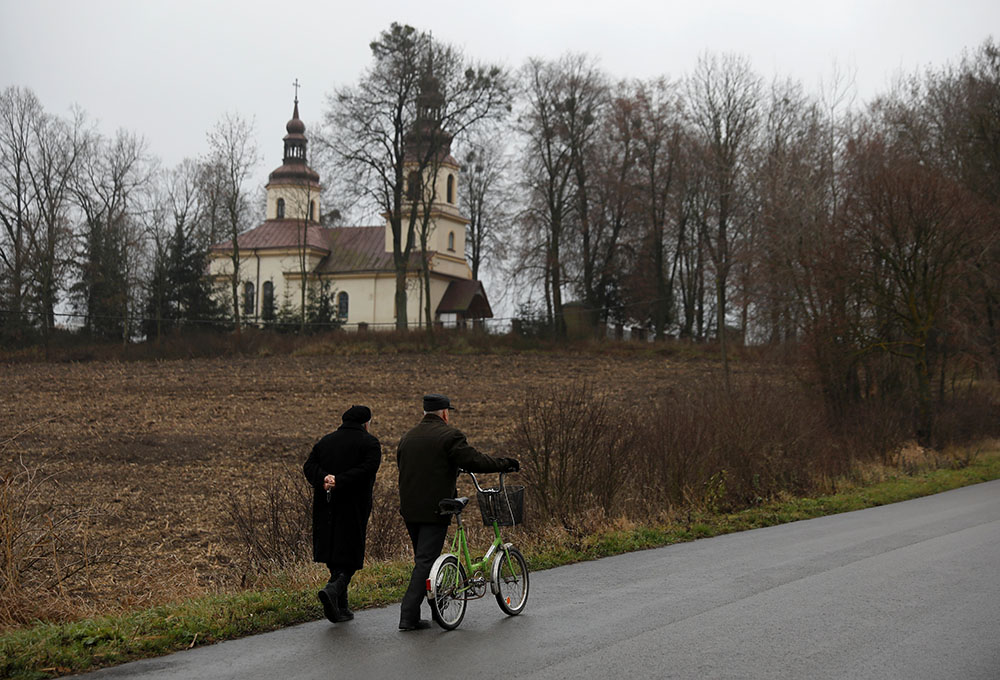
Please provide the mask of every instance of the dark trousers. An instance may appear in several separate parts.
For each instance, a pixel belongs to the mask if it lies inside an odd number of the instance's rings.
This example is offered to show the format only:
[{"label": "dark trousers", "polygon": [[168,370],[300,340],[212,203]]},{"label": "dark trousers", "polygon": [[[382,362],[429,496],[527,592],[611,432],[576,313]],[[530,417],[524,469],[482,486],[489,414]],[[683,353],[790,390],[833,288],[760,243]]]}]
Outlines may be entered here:
[{"label": "dark trousers", "polygon": [[414,554],[414,567],[408,588],[402,600],[400,620],[410,622],[419,620],[421,604],[426,596],[426,581],[435,560],[441,554],[449,525],[406,522],[406,527],[412,542]]}]

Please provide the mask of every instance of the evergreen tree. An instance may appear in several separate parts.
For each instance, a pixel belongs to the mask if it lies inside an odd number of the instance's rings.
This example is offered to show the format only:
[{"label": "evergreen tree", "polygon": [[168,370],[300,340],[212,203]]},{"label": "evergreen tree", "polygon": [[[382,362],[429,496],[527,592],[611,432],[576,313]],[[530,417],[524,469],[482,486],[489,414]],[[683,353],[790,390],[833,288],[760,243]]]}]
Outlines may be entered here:
[{"label": "evergreen tree", "polygon": [[334,291],[329,281],[325,281],[317,285],[312,286],[306,309],[307,331],[312,333],[335,329],[340,327],[341,323],[338,318]]},{"label": "evergreen tree", "polygon": [[211,281],[206,277],[207,265],[207,253],[178,225],[170,243],[168,281],[171,292],[170,297],[175,318],[183,325],[211,326],[220,321],[223,311],[212,296]]}]

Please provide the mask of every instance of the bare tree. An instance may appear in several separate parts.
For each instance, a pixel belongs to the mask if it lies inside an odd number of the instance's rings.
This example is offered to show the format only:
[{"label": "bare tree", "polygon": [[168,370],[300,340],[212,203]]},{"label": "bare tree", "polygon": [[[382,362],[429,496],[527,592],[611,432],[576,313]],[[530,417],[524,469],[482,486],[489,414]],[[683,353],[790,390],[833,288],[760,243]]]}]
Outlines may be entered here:
[{"label": "bare tree", "polygon": [[36,120],[32,130],[34,142],[34,159],[28,168],[37,205],[38,227],[34,232],[32,242],[32,297],[37,308],[46,345],[55,324],[55,311],[71,258],[72,230],[70,212],[72,200],[72,185],[79,168],[80,160],[86,152],[90,132],[86,129],[83,114],[77,109],[69,122],[47,114]]},{"label": "bare tree", "polygon": [[[934,422],[934,403],[931,386],[936,356],[933,347],[951,312],[948,302],[953,291],[959,289],[968,262],[982,247],[991,224],[982,202],[937,167],[924,162],[909,139],[887,140],[883,131],[876,127],[855,141],[851,152],[852,184],[848,214],[849,233],[867,255],[863,276],[865,299],[875,313],[868,328],[870,349],[885,351],[906,359],[913,367],[917,388],[917,440],[928,446],[932,441]],[[887,109],[893,129],[900,130],[899,125],[891,122],[896,113]]]},{"label": "bare tree", "polygon": [[674,252],[674,270],[676,274],[676,298],[679,302],[680,312],[680,337],[703,339],[706,327],[706,255],[704,222],[698,217],[706,212],[700,209],[705,193],[702,189],[704,180],[694,159],[697,157],[696,146],[691,134],[686,131],[681,136],[676,151],[681,159],[679,166],[682,171],[679,177],[672,182],[678,184],[674,193],[674,213],[676,217],[676,248]]},{"label": "bare tree", "polygon": [[299,331],[303,334],[306,330],[308,292],[310,288],[310,278],[309,235],[311,230],[318,224],[315,213],[316,200],[319,195],[319,188],[310,183],[303,186],[287,187],[286,192],[288,198],[286,215],[292,216],[296,223],[296,255],[300,282],[299,301]]},{"label": "bare tree", "polygon": [[823,146],[822,127],[817,105],[806,98],[800,83],[792,81],[774,81],[763,118],[761,140],[755,163],[755,192],[759,212],[760,248],[751,264],[755,269],[755,287],[744,292],[745,297],[753,301],[761,336],[769,343],[776,344],[797,337],[798,306],[795,297],[797,240],[812,237],[810,226],[817,218],[823,229],[830,229],[829,222],[815,211],[823,207],[826,184],[826,166],[820,153]]},{"label": "bare tree", "polygon": [[[1000,83],[1000,47],[990,38],[975,49],[964,55],[958,64],[929,73],[919,101],[912,103],[920,107],[931,133],[930,149],[935,161],[952,177],[989,205],[996,214],[1000,214]],[[1000,378],[1000,236],[993,235],[973,262],[974,281],[968,294],[957,301],[966,309],[966,326],[963,332],[978,353],[991,361],[994,374]]]},{"label": "bare tree", "polygon": [[462,157],[462,172],[460,176],[460,184],[464,210],[469,219],[466,247],[473,279],[478,279],[484,259],[504,259],[506,252],[505,230],[511,219],[509,206],[512,200],[510,185],[511,179],[511,160],[501,140],[501,136],[493,131],[480,133],[465,145],[468,150]]},{"label": "bare tree", "polygon": [[[374,61],[355,87],[340,88],[330,100],[325,141],[351,171],[350,188],[364,196],[387,217],[392,234],[393,261],[396,273],[396,327],[407,329],[407,276],[420,212],[418,200],[407,200],[406,192],[409,176],[417,177],[422,186],[437,184],[432,169],[453,138],[478,122],[502,116],[509,106],[509,88],[506,74],[499,66],[470,64],[458,51],[433,39],[428,33],[395,23],[370,44]],[[430,74],[437,81],[439,98],[433,107],[420,106],[421,80]]]},{"label": "bare tree", "polygon": [[147,339],[154,339],[158,342],[163,334],[165,322],[173,316],[171,307],[170,256],[170,248],[173,231],[171,224],[171,204],[170,183],[171,173],[157,172],[151,178],[150,186],[145,193],[146,205],[139,218],[151,249],[147,263],[146,300],[143,324],[144,333]]},{"label": "bare tree", "polygon": [[684,170],[681,163],[681,145],[684,134],[683,107],[676,84],[660,79],[640,86],[636,99],[638,175],[639,204],[643,213],[643,241],[650,265],[644,268],[653,284],[648,292],[653,301],[649,306],[657,337],[662,339],[672,319],[674,295],[673,287],[682,248],[686,245],[688,222],[684,201],[678,200],[678,186]]},{"label": "bare tree", "polygon": [[1,318],[6,317],[5,325],[16,342],[22,337],[29,325],[25,315],[26,300],[29,281],[28,273],[31,245],[37,224],[35,192],[30,179],[30,160],[32,149],[32,128],[44,114],[37,98],[31,91],[9,86],[0,95],[0,220],[3,230],[0,242],[0,263],[3,267],[0,294]]},{"label": "bare tree", "polygon": [[748,155],[754,143],[760,116],[760,80],[745,59],[731,55],[706,54],[700,58],[688,84],[692,121],[699,134],[705,163],[708,206],[711,213],[706,221],[711,227],[705,231],[705,239],[715,272],[716,322],[727,385],[729,374],[726,324],[728,281],[734,262],[734,251],[749,224],[746,213]]},{"label": "bare tree", "polygon": [[125,344],[131,337],[131,313],[137,303],[137,259],[142,237],[138,216],[141,206],[139,194],[147,186],[150,170],[144,139],[121,129],[113,139],[95,139],[82,160],[81,168],[73,187],[75,201],[82,213],[83,221],[79,238],[80,246],[77,261],[81,276],[74,287],[77,308],[85,312],[85,331],[107,338],[120,337]]},{"label": "bare tree", "polygon": [[589,210],[589,198],[578,194],[579,184],[586,184],[585,150],[598,126],[598,115],[605,96],[604,77],[591,60],[581,55],[568,55],[553,63],[535,59],[529,60],[522,73],[526,100],[521,119],[522,131],[527,141],[525,152],[525,177],[529,187],[532,218],[528,223],[541,229],[539,242],[545,244],[545,293],[548,316],[556,337],[564,336],[566,329],[563,315],[564,251],[574,217],[581,219],[581,210]]},{"label": "bare tree", "polygon": [[241,333],[240,286],[241,278],[240,263],[241,258],[238,240],[239,235],[249,227],[250,213],[250,194],[247,184],[259,159],[258,151],[254,142],[254,126],[252,120],[247,120],[236,114],[225,114],[208,134],[208,141],[210,149],[207,165],[210,169],[211,184],[215,190],[225,232],[231,240],[232,248],[230,255],[231,269],[229,275],[233,316],[237,338]]},{"label": "bare tree", "polygon": [[632,163],[632,129],[626,113],[623,119],[620,108],[611,112],[610,88],[605,75],[593,64],[581,64],[580,71],[570,74],[570,89],[563,107],[563,125],[570,150],[570,161],[573,168],[576,224],[583,300],[589,310],[590,322],[596,321],[595,312],[605,307],[602,291],[598,291],[597,281],[600,276],[601,260],[606,250],[603,207],[600,197],[616,201],[605,192],[598,194],[597,184],[608,186],[613,181],[601,172],[610,169],[612,176],[623,172],[627,173]]},{"label": "bare tree", "polygon": [[827,408],[836,419],[844,420],[864,395],[861,373],[864,366],[864,326],[869,313],[863,302],[862,272],[866,263],[863,248],[850,236],[845,209],[851,186],[846,150],[856,136],[856,115],[853,109],[853,79],[835,67],[816,99],[807,99],[794,83],[777,83],[773,91],[765,129],[764,158],[759,181],[765,244],[768,249],[765,278],[767,302],[762,311],[768,315],[773,339],[782,333],[779,327],[792,320],[812,359]]}]

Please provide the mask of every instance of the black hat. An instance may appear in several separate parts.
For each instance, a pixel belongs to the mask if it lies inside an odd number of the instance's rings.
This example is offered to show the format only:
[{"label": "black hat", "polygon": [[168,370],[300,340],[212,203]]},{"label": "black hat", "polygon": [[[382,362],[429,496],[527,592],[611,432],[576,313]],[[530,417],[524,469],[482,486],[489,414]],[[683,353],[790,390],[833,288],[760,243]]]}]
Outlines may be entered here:
[{"label": "black hat", "polygon": [[372,413],[369,407],[361,405],[352,405],[347,411],[343,413],[342,418],[343,422],[364,423],[370,421],[372,417]]},{"label": "black hat", "polygon": [[423,398],[423,410],[426,412],[431,412],[448,409],[457,410],[456,408],[452,406],[448,397],[440,394],[426,394]]}]

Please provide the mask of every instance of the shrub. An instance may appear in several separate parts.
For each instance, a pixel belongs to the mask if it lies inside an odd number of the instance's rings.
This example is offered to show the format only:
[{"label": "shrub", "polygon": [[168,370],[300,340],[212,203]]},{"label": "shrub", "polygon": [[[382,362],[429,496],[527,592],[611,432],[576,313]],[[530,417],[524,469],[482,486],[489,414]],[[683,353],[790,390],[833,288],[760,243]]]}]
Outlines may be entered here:
[{"label": "shrub", "polygon": [[396,485],[384,479],[378,479],[373,492],[373,508],[367,531],[366,555],[368,560],[375,561],[389,560],[408,554],[410,547],[409,535],[399,511],[398,491]]},{"label": "shrub", "polygon": [[240,570],[241,582],[245,586],[254,575],[268,574],[311,558],[312,491],[302,482],[301,474],[289,474],[282,476],[272,474],[265,486],[236,492],[230,497],[227,510],[238,538],[239,556],[235,563]]},{"label": "shrub", "polygon": [[1000,402],[993,398],[984,387],[973,387],[961,393],[957,394],[939,406],[935,425],[933,443],[935,448],[940,450],[952,445],[965,445],[978,440],[1000,436]]},{"label": "shrub", "polygon": [[592,385],[584,383],[567,390],[555,390],[543,395],[532,394],[529,400],[538,405],[523,416],[517,425],[512,446],[518,451],[530,501],[540,516],[559,519],[565,524],[588,509],[597,507],[607,515],[617,514],[616,502],[621,498],[629,475],[635,468],[621,460],[633,453],[628,419],[620,408],[612,406],[606,397],[597,394]]},{"label": "shrub", "polygon": [[[59,495],[53,475],[46,474],[36,467],[29,467],[19,460],[13,469],[0,470],[0,628],[27,623],[40,618],[62,618],[73,610],[67,595],[67,586],[86,579],[91,568],[104,558],[104,554],[89,541],[88,527],[91,519],[102,511],[98,508],[75,509],[57,502]],[[6,445],[0,452],[6,453]]]},{"label": "shrub", "polygon": [[757,504],[780,493],[806,491],[847,470],[850,461],[826,425],[821,404],[796,386],[758,381],[734,381],[730,389],[716,381],[693,378],[661,396],[627,410],[614,406],[587,384],[531,399],[539,405],[520,419],[512,445],[520,459],[533,513],[568,525],[589,511],[599,510],[607,517],[649,518],[677,508],[705,507],[712,510],[731,510]]},{"label": "shrub", "polygon": [[895,465],[899,460],[899,455],[908,441],[912,439],[913,427],[913,406],[907,402],[879,396],[874,396],[852,406],[833,424],[834,429],[853,458],[860,460],[876,460],[885,465]]}]

